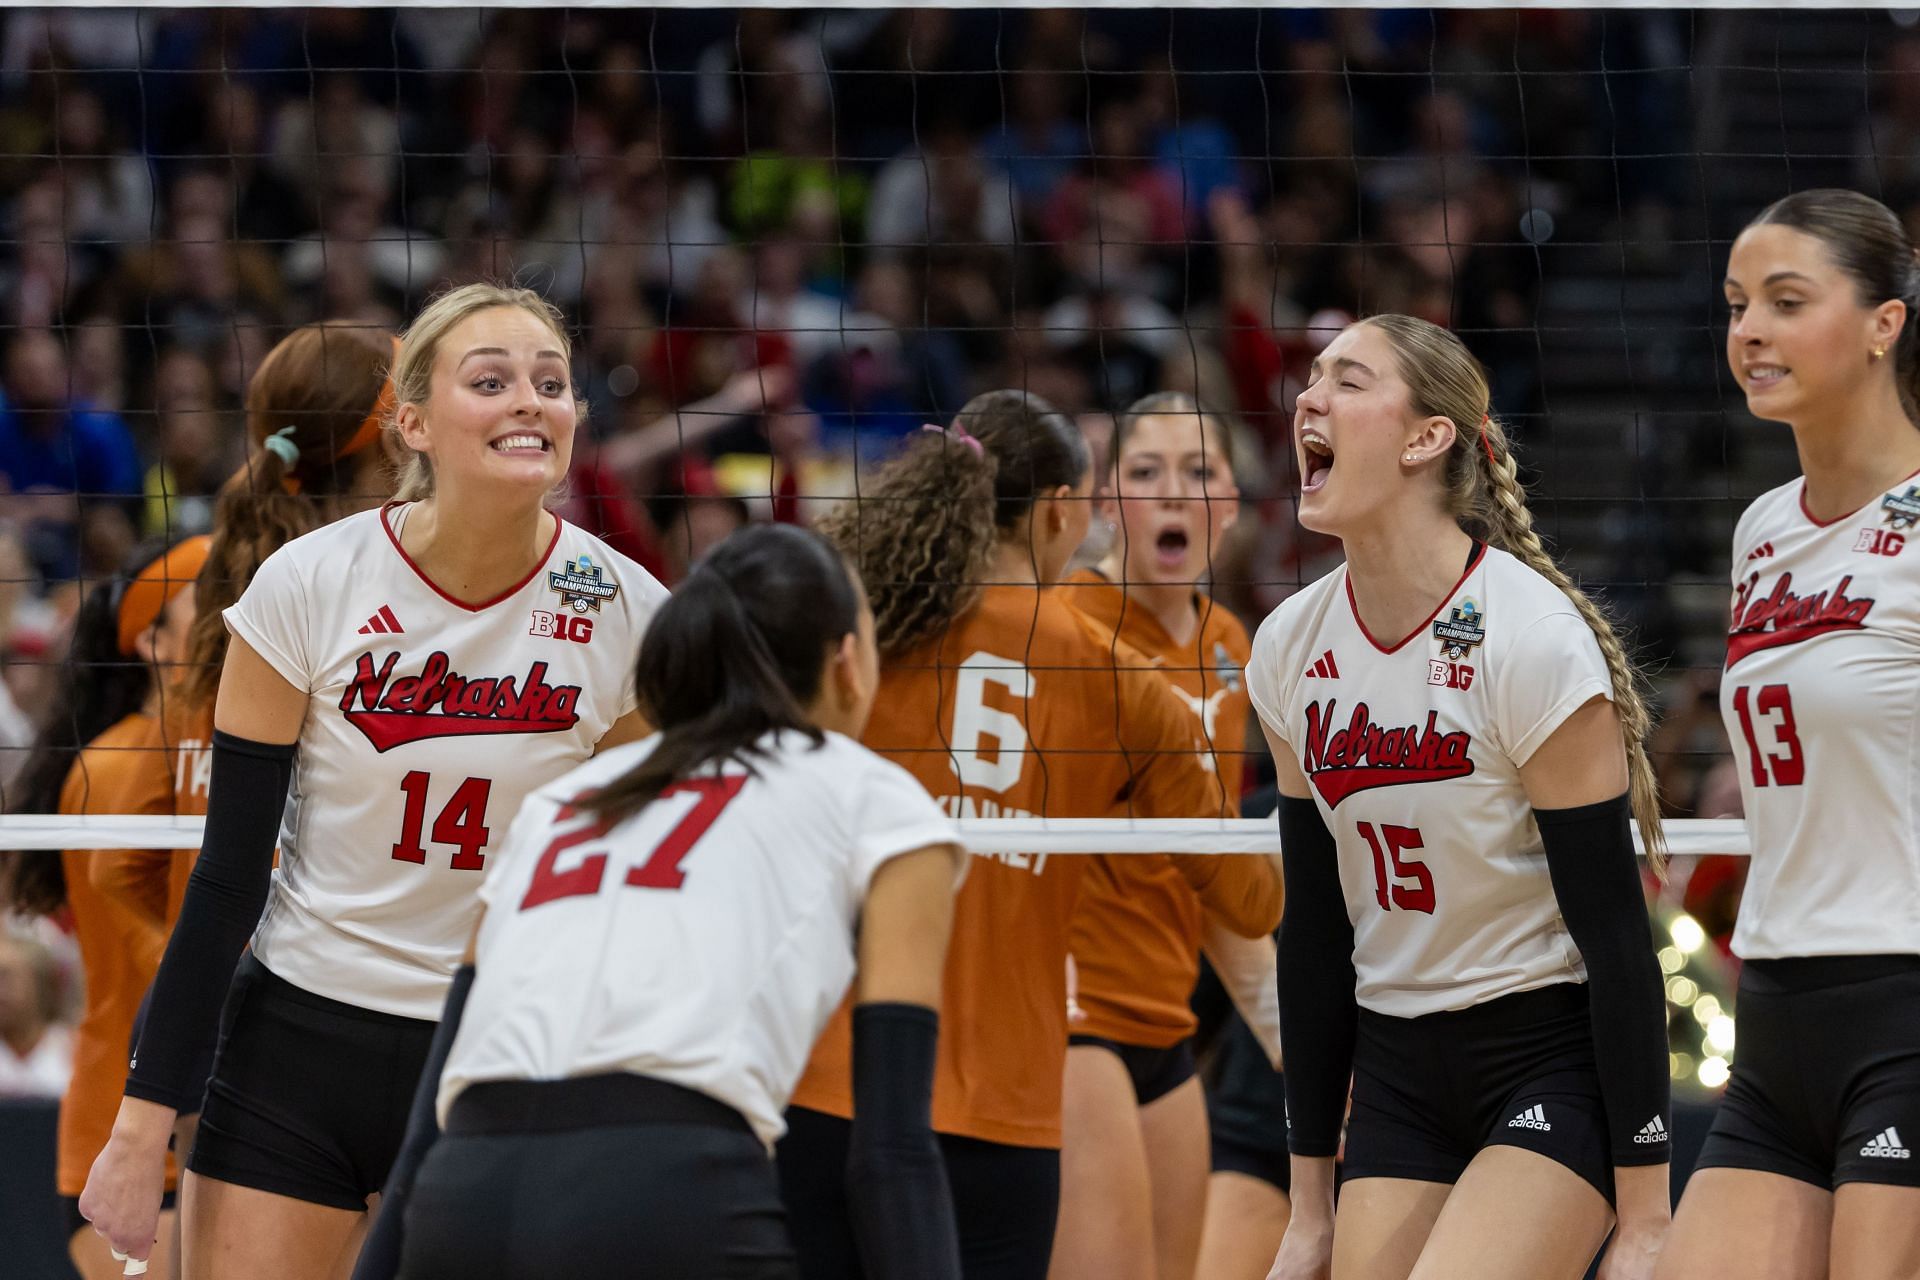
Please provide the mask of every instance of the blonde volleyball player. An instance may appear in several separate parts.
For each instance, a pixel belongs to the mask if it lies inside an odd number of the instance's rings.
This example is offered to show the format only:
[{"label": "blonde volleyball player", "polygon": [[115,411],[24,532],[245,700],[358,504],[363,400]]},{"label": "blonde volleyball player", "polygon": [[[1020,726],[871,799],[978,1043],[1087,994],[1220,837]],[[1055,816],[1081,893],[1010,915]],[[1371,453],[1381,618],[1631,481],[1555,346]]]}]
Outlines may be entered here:
[{"label": "blonde volleyball player", "polygon": [[[1270,1274],[1278,1280],[1578,1279],[1618,1221],[1601,1275],[1607,1280],[1649,1277],[1668,1222],[1668,1074],[1664,999],[1634,853],[1630,818],[1637,817],[1657,859],[1661,846],[1655,789],[1641,742],[1648,718],[1618,638],[1540,545],[1503,431],[1489,416],[1485,374],[1455,336],[1425,321],[1388,314],[1350,325],[1316,359],[1295,415],[1303,526],[1342,538],[1348,563],[1287,601],[1259,628],[1247,679],[1278,769],[1288,909],[1280,930],[1280,1016],[1291,1132],[1293,1216]],[[1339,1214],[1334,1213],[1334,1162],[1351,1085]]]},{"label": "blonde volleyball player", "polygon": [[[1141,658],[1116,665],[1113,645],[1053,589],[1088,528],[1092,482],[1090,454],[1076,426],[1035,395],[1003,389],[963,405],[951,428],[923,433],[825,522],[824,530],[862,571],[876,617],[883,678],[864,744],[909,770],[952,815],[1186,816],[1219,814],[1219,785],[1202,767],[1194,717]],[[1039,1280],[1047,1274],[1059,1200],[1062,1076],[1067,1048],[1066,940],[1088,858],[1008,853],[976,857],[958,897],[941,1001],[944,1027],[936,1065],[933,1117],[949,1179],[967,1280]],[[811,1280],[853,1280],[863,1274],[844,1177],[856,1101],[854,1045],[844,1005],[820,1039],[795,1095],[777,1157],[802,1275]],[[1195,856],[1189,874],[1205,885],[1230,859]]]},{"label": "blonde volleyball player", "polygon": [[857,1118],[848,1166],[867,1274],[901,1280],[958,1280],[958,1255],[945,1176],[929,1123],[942,963],[963,856],[952,824],[913,777],[858,744],[879,682],[872,616],[851,569],[822,537],[789,526],[747,529],[717,546],[659,611],[638,654],[636,687],[660,734],[604,754],[532,795],[487,877],[473,963],[456,981],[441,1031],[451,1056],[421,1084],[420,1127],[431,1130],[434,1093],[448,1133],[429,1149],[408,1202],[402,1276],[497,1280],[590,1276],[788,1278],[797,1275],[769,1153],[809,1048],[852,983]]},{"label": "blonde volleyball player", "polygon": [[[1205,922],[1213,909],[1255,899],[1266,910],[1224,922],[1265,949],[1259,968],[1272,971],[1271,932],[1281,907],[1275,868],[1265,858],[1224,859],[1203,897],[1181,874],[1181,864],[1162,856],[1117,856],[1092,859],[1070,935],[1081,1015],[1073,1024],[1065,1074],[1061,1213],[1050,1276],[1183,1280],[1196,1274],[1204,1223],[1210,1220],[1208,1114],[1195,1064],[1193,994]],[[1099,633],[1142,656],[1189,709],[1226,810],[1237,813],[1250,709],[1242,676],[1250,642],[1242,624],[1200,590],[1216,550],[1238,511],[1227,426],[1183,393],[1160,393],[1134,403],[1117,421],[1106,511],[1119,530],[1113,549],[1099,567],[1070,576],[1060,593],[1099,626]],[[1276,1192],[1262,1181],[1251,1198],[1225,1191],[1236,1224],[1271,1209]],[[1266,1240],[1259,1267],[1272,1258],[1278,1232]]]},{"label": "blonde volleyball player", "polygon": [[1738,997],[1739,1041],[1732,1077],[1681,1205],[1660,1275],[1666,1280],[1887,1279],[1920,1275],[1920,837],[1913,733],[1920,682],[1920,551],[1908,545],[1920,524],[1920,342],[1914,334],[1920,272],[1903,222],[1879,202],[1849,190],[1809,190],[1782,199],[1757,216],[1735,241],[1727,271],[1728,359],[1753,415],[1791,426],[1803,476],[1756,499],[1737,524],[1731,562],[1735,595],[1720,697],[1742,789],[1753,860],[1732,943],[1743,962]]},{"label": "blonde volleyball player", "polygon": [[[161,731],[164,683],[177,671],[193,616],[193,581],[205,556],[207,539],[198,536],[174,545],[130,576],[99,585],[87,596],[75,618],[57,702],[18,783],[11,811],[74,814],[171,814],[168,762]],[[66,1215],[71,1261],[84,1280],[108,1280],[123,1273],[121,1264],[78,1212],[77,1201],[90,1165],[108,1139],[125,1075],[125,1059],[140,1002],[158,964],[166,937],[159,920],[166,896],[165,862],[147,883],[147,899],[138,910],[126,908],[95,882],[97,852],[75,851],[0,853],[0,905],[24,915],[47,915],[64,904],[70,913],[84,969],[85,1006],[74,1037],[73,1070],[60,1104],[56,1188]],[[169,1168],[151,1276],[163,1280],[175,1275],[174,1170]]]},{"label": "blonde volleyball player", "polygon": [[116,1249],[139,1259],[151,1245],[167,1129],[194,1097],[193,1063],[219,1028],[221,1038],[183,1195],[185,1268],[197,1279],[336,1276],[351,1265],[362,1223],[392,1159],[447,986],[474,919],[485,861],[526,794],[606,746],[643,732],[626,666],[663,589],[642,571],[545,511],[544,499],[565,474],[578,416],[559,316],[533,293],[474,284],[441,295],[411,325],[396,359],[394,429],[412,454],[397,503],[340,520],[279,549],[224,618],[232,634],[217,699],[207,836],[155,986],[114,1133],[92,1171],[80,1208]]}]

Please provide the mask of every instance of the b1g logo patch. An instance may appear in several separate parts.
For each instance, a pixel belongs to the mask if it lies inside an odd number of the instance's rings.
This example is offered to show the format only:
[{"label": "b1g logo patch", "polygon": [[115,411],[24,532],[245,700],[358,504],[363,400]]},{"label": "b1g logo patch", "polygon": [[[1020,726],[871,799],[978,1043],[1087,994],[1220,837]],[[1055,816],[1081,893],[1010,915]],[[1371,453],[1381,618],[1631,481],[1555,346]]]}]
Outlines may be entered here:
[{"label": "b1g logo patch", "polygon": [[1484,613],[1470,597],[1451,611],[1450,617],[1434,624],[1433,635],[1440,643],[1443,657],[1457,662],[1466,658],[1472,648],[1485,641]]},{"label": "b1g logo patch", "polygon": [[1891,529],[1861,529],[1852,550],[1856,552],[1891,557],[1899,555],[1906,544],[1906,535]]},{"label": "b1g logo patch", "polygon": [[1453,689],[1466,690],[1471,688],[1476,672],[1472,666],[1439,659],[1430,659],[1427,681],[1428,685]]},{"label": "b1g logo patch", "polygon": [[563,613],[535,610],[531,616],[530,636],[541,637],[586,644],[591,641],[594,625],[593,619],[581,617],[571,617]]},{"label": "b1g logo patch", "polygon": [[559,594],[562,608],[570,608],[577,614],[600,610],[602,603],[613,599],[618,591],[617,585],[604,577],[604,571],[587,556],[583,555],[576,560],[568,560],[565,571],[556,571],[549,574],[550,587]]},{"label": "b1g logo patch", "polygon": [[1890,494],[1882,500],[1883,519],[1895,530],[1911,530],[1920,522],[1920,488],[1910,484],[1903,494],[1896,495]]}]

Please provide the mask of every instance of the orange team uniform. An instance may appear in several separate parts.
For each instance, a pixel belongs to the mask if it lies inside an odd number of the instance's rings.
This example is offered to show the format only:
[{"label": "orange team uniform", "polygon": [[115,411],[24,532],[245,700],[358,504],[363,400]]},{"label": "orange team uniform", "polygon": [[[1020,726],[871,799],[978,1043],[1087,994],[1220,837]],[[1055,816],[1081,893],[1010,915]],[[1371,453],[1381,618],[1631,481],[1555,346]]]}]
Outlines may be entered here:
[{"label": "orange team uniform", "polygon": [[[1219,816],[1219,782],[1201,766],[1192,718],[1160,678],[1142,670],[1115,670],[1112,645],[1054,591],[997,585],[941,635],[886,665],[865,744],[908,770],[955,817]],[[1068,1035],[1066,969],[1069,926],[1090,859],[1078,856],[1002,854],[975,857],[957,899],[944,981],[932,1124],[940,1132],[1013,1146],[1055,1148],[1060,1145],[1061,1089]],[[817,1045],[792,1103],[846,1119],[852,1115],[850,1004],[841,1005]]]},{"label": "orange team uniform", "polygon": [[[1238,935],[1262,937],[1278,925],[1284,890],[1271,861],[1258,857],[1219,857],[1207,865],[1211,877],[1201,881],[1165,854],[1093,857],[1069,941],[1077,972],[1077,1002],[1085,1017],[1073,1023],[1073,1033],[1151,1048],[1170,1048],[1197,1031],[1189,999],[1198,976],[1204,917],[1208,912]],[[1205,765],[1215,773],[1228,810],[1237,814],[1251,706],[1242,674],[1251,649],[1246,630],[1230,612],[1200,595],[1200,624],[1195,638],[1183,644],[1175,641],[1150,611],[1128,598],[1123,588],[1091,570],[1070,577],[1062,595],[1097,625],[1106,642],[1117,643],[1116,664],[1130,649],[1177,692],[1207,750]]]},{"label": "orange team uniform", "polygon": [[[190,874],[199,850],[195,847],[176,850],[120,850],[97,853],[90,867],[93,885],[124,908],[156,923],[165,939],[178,919]],[[172,792],[172,805],[157,812],[170,815],[206,815],[211,766],[212,704],[193,706],[171,695],[166,698],[158,725]]]},{"label": "orange team uniform", "polygon": [[[68,898],[85,972],[85,1007],[75,1036],[73,1072],[58,1115],[57,1193],[77,1197],[84,1187],[92,1163],[108,1140],[120,1104],[136,1013],[163,954],[167,934],[158,916],[164,910],[166,879],[150,880],[134,895],[151,909],[131,910],[98,888],[91,864],[101,854],[70,850],[61,854]],[[155,717],[135,713],[114,724],[90,743],[75,762],[63,784],[58,811],[63,814],[171,814],[173,797],[160,727]],[[169,1154],[167,1186],[174,1186],[174,1165]]]}]

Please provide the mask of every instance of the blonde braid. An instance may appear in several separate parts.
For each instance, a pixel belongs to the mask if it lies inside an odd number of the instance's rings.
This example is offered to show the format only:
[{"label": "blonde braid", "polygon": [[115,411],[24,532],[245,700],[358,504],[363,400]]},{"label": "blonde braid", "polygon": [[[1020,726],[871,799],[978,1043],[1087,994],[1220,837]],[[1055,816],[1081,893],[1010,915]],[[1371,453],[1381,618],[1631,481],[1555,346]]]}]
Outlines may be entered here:
[{"label": "blonde braid", "polygon": [[1628,759],[1631,806],[1643,840],[1649,864],[1664,882],[1666,866],[1666,850],[1657,781],[1644,744],[1652,729],[1652,716],[1641,688],[1640,678],[1608,617],[1560,568],[1539,537],[1518,476],[1516,460],[1499,425],[1489,417],[1482,420],[1481,439],[1471,446],[1485,480],[1488,500],[1477,513],[1486,520],[1491,540],[1559,588],[1577,608],[1601,649],[1611,680],[1614,706],[1622,728]]},{"label": "blonde braid", "polygon": [[1456,335],[1426,320],[1388,313],[1361,321],[1384,332],[1392,343],[1416,414],[1444,416],[1455,425],[1455,438],[1444,465],[1445,506],[1468,531],[1505,550],[1559,588],[1577,608],[1601,649],[1612,682],[1612,699],[1626,746],[1632,807],[1651,866],[1664,879],[1666,855],[1657,784],[1644,744],[1653,720],[1636,671],[1607,616],[1561,570],[1537,535],[1505,431],[1489,414],[1490,389],[1485,372]]}]

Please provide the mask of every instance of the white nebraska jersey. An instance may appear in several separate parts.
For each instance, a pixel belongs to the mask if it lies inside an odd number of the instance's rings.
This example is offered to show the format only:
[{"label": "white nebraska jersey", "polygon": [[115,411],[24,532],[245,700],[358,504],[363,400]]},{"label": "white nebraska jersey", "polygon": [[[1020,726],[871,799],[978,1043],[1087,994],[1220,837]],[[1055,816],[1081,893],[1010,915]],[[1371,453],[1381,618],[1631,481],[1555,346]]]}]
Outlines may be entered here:
[{"label": "white nebraska jersey", "polygon": [[1733,545],[1734,601],[1721,692],[1722,710],[1740,780],[1752,857],[1732,946],[1742,958],[1920,952],[1920,546],[1920,491],[1910,478],[1848,517],[1820,526],[1805,513],[1798,479],[1757,499],[1739,521]]},{"label": "white nebraska jersey", "polygon": [[[657,736],[608,752],[532,796],[486,879],[475,982],[437,1094],[441,1117],[466,1085],[490,1080],[546,1080],[626,1071],[702,1092],[738,1110],[770,1146],[784,1131],[783,1112],[816,1040],[855,974],[855,925],[875,871],[892,857],[930,845],[957,844],[957,829],[911,775],[847,737],[829,733],[818,749],[798,733],[764,739],[751,776],[737,763],[683,781],[608,834],[565,802],[632,769],[655,749]],[[966,865],[955,848],[956,880]]]},{"label": "white nebraska jersey", "polygon": [[1376,642],[1357,621],[1344,565],[1284,602],[1259,628],[1248,670],[1249,693],[1266,727],[1289,746],[1310,782],[1316,804],[1336,840],[1341,881],[1354,930],[1358,1004],[1382,1014],[1410,1017],[1476,1005],[1508,994],[1586,978],[1584,964],[1561,918],[1519,769],[1570,714],[1596,696],[1611,696],[1611,682],[1597,640],[1564,593],[1503,550],[1476,547],[1476,558],[1434,616],[1391,649]]},{"label": "white nebraska jersey", "polygon": [[482,607],[470,607],[445,596],[417,570],[398,542],[409,504],[346,518],[285,545],[264,562],[242,598],[224,613],[226,624],[291,684],[310,692],[268,905],[252,943],[261,963],[297,987],[372,1010],[425,1019],[438,1018],[448,981],[472,930],[484,867],[529,792],[585,760],[608,728],[635,705],[631,674],[644,627],[666,593],[646,572],[577,527],[559,521],[549,554],[522,584]]}]

